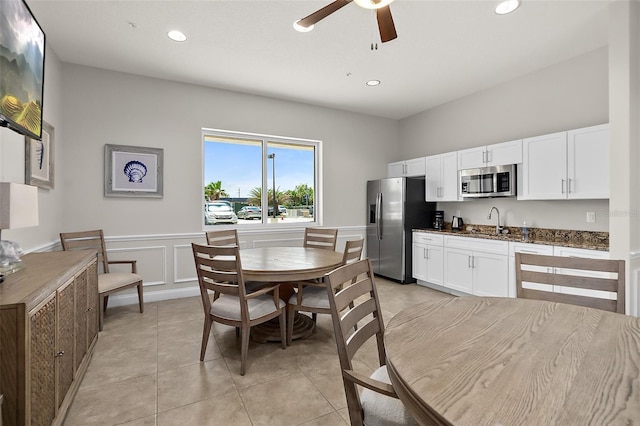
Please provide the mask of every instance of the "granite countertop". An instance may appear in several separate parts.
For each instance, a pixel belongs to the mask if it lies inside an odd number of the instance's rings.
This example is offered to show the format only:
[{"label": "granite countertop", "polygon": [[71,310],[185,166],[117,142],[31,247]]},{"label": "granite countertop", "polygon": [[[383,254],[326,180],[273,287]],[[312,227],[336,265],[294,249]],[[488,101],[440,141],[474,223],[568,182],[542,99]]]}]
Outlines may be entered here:
[{"label": "granite countertop", "polygon": [[483,225],[465,225],[463,230],[451,230],[451,223],[446,223],[444,229],[440,230],[427,228],[421,229],[413,229],[417,232],[443,233],[442,234],[476,238],[480,238],[507,241],[549,245],[606,251],[609,251],[609,236],[608,232],[581,231],[572,230],[551,229],[541,228],[529,228],[529,238],[527,242],[522,242],[522,237],[521,228],[511,227],[504,227],[503,233],[499,235],[495,233],[495,226]]}]

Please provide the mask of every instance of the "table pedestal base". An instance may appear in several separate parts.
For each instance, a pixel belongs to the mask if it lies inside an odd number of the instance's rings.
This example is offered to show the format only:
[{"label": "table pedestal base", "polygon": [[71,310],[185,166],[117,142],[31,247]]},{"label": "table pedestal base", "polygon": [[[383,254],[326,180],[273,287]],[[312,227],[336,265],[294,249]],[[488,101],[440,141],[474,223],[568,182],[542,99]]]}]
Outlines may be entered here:
[{"label": "table pedestal base", "polygon": [[[251,339],[258,343],[275,342],[281,342],[281,337],[280,326],[278,317],[267,322],[251,327],[250,335]],[[292,340],[310,337],[314,329],[315,324],[311,318],[302,314],[296,313],[295,315],[293,327]]]}]

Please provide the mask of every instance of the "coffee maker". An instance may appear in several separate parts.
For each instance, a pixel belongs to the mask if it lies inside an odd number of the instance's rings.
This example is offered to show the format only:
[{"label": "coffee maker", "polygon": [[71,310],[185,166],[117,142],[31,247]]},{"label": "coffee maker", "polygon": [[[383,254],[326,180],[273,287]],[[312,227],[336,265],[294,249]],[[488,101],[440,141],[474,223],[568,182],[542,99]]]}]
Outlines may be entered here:
[{"label": "coffee maker", "polygon": [[444,211],[438,210],[434,211],[434,215],[433,228],[437,230],[442,230],[444,227]]}]

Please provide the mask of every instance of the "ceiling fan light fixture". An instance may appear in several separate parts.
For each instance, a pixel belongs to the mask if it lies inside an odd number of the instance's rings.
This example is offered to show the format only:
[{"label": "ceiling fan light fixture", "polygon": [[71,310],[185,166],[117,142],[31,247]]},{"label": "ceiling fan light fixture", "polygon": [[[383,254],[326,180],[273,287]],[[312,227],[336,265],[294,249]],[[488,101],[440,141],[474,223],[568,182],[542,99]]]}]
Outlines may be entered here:
[{"label": "ceiling fan light fixture", "polygon": [[367,9],[378,9],[382,8],[390,4],[395,0],[355,0],[353,1],[361,7]]},{"label": "ceiling fan light fixture", "polygon": [[309,32],[314,29],[314,25],[313,24],[307,27],[303,26],[298,23],[302,20],[298,20],[293,23],[293,27],[296,31],[301,32]]},{"label": "ceiling fan light fixture", "polygon": [[187,40],[187,38],[185,34],[180,31],[176,30],[172,30],[167,33],[167,36],[172,40],[178,42],[183,42]]},{"label": "ceiling fan light fixture", "polygon": [[514,11],[518,8],[520,4],[520,0],[505,0],[498,4],[495,9],[495,13],[499,15],[509,14],[510,13]]},{"label": "ceiling fan light fixture", "polygon": [[368,86],[376,86],[381,84],[381,81],[379,80],[370,80],[366,82],[367,87]]}]

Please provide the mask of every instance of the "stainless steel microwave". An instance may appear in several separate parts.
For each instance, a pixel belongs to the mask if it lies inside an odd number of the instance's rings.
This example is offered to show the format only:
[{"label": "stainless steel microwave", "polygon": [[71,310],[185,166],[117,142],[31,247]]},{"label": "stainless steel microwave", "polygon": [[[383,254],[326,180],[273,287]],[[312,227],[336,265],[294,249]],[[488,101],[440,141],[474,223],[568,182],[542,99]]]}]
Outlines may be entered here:
[{"label": "stainless steel microwave", "polygon": [[466,198],[497,197],[507,197],[516,195],[516,164],[512,165],[497,166],[460,170],[459,173],[459,192],[461,197]]}]

